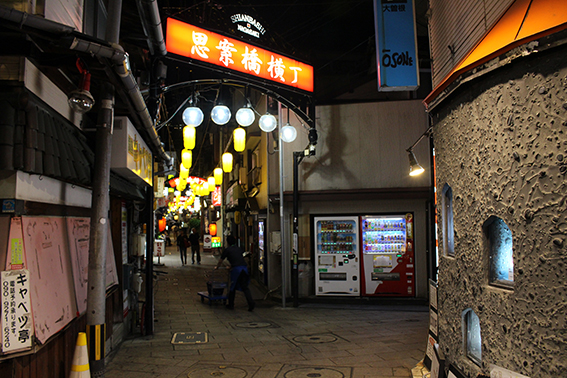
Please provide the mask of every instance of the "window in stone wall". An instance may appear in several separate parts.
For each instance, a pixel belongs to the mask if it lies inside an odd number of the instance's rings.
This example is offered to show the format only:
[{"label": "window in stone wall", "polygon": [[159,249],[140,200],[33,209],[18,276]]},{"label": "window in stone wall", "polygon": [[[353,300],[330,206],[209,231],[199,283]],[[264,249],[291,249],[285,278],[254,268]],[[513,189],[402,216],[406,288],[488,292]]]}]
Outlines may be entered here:
[{"label": "window in stone wall", "polygon": [[483,227],[487,237],[489,246],[489,281],[491,285],[507,288],[513,288],[514,282],[513,242],[512,232],[503,220],[495,216],[491,216],[485,223]]},{"label": "window in stone wall", "polygon": [[442,191],[442,215],[443,249],[444,254],[447,256],[453,256],[453,258],[455,254],[454,245],[454,237],[453,214],[453,196],[451,187],[446,183]]},{"label": "window in stone wall", "polygon": [[482,361],[482,349],[481,334],[479,318],[472,309],[468,309],[463,312],[463,332],[465,340],[466,356],[476,364],[480,366]]}]

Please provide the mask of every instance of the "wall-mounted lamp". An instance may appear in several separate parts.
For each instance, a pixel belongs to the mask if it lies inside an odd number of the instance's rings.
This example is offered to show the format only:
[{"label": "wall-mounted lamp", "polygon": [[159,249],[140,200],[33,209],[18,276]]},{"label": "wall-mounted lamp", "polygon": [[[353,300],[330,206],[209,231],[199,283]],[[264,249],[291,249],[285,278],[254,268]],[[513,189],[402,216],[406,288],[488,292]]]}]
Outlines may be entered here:
[{"label": "wall-mounted lamp", "polygon": [[410,165],[409,175],[412,176],[416,176],[421,174],[424,172],[424,168],[420,166],[416,159],[416,158],[412,150],[408,149],[407,151],[408,153]]},{"label": "wall-mounted lamp", "polygon": [[407,149],[410,166],[409,175],[412,176],[416,176],[421,174],[425,171],[423,167],[419,165],[415,156],[413,152],[413,148],[426,136],[430,135],[432,131],[432,125],[418,138],[418,140]]},{"label": "wall-mounted lamp", "polygon": [[83,114],[91,110],[95,102],[93,97],[90,92],[90,79],[91,75],[85,65],[79,57],[76,62],[76,66],[81,74],[81,80],[78,89],[74,90],[68,94],[68,103],[72,110],[78,113]]}]

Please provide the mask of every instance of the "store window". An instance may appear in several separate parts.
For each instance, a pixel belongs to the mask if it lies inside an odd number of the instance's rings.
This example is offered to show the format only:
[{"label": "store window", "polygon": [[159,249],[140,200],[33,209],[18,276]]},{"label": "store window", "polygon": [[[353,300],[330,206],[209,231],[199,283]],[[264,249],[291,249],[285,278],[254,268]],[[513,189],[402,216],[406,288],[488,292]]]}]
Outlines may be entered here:
[{"label": "store window", "polygon": [[453,196],[451,187],[446,183],[442,191],[442,215],[443,249],[445,256],[450,256],[454,257],[455,253],[454,246],[454,237],[453,214]]},{"label": "store window", "polygon": [[507,288],[513,288],[514,282],[513,244],[512,232],[503,220],[495,216],[491,216],[485,223],[483,228],[487,237],[489,248],[489,261],[490,265],[489,280],[490,284]]},{"label": "store window", "polygon": [[465,340],[466,356],[476,364],[480,366],[482,361],[482,348],[480,324],[479,318],[472,309],[468,309],[463,312],[463,331]]}]

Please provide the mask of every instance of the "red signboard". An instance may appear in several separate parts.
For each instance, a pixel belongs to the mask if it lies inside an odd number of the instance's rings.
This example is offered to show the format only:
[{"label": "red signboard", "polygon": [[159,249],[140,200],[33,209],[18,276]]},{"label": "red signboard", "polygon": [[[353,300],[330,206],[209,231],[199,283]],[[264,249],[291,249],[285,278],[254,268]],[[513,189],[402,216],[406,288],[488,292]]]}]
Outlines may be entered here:
[{"label": "red signboard", "polygon": [[292,87],[313,93],[313,67],[295,60],[252,45],[246,43],[240,40],[227,37],[168,17],[167,22],[166,47],[168,52],[187,57],[251,75],[283,85]]},{"label": "red signboard", "polygon": [[212,201],[213,206],[221,206],[222,204],[221,196],[222,196],[220,188],[220,186],[216,186],[214,191],[212,193],[211,191]]}]

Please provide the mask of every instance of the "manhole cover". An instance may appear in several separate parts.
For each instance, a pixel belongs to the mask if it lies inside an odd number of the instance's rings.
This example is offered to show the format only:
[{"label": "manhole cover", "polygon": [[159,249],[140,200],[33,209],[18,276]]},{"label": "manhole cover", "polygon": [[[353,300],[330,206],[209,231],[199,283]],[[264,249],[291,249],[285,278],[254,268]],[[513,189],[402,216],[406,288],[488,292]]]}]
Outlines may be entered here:
[{"label": "manhole cover", "polygon": [[309,343],[316,344],[327,343],[331,343],[337,341],[338,339],[337,337],[333,335],[326,334],[324,335],[313,335],[301,336],[297,336],[293,338],[293,341],[300,343]]},{"label": "manhole cover", "polygon": [[228,378],[243,378],[248,375],[245,370],[240,368],[232,367],[218,366],[220,367],[204,367],[194,371],[190,372],[188,375],[189,378],[209,378],[213,377]]},{"label": "manhole cover", "polygon": [[239,323],[235,324],[236,327],[241,328],[266,328],[271,327],[274,325],[270,322],[245,322],[243,323]]},{"label": "manhole cover", "polygon": [[204,332],[196,332],[194,333],[175,333],[171,341],[171,344],[189,344],[208,343],[208,334]]},{"label": "manhole cover", "polygon": [[344,378],[345,376],[343,373],[337,370],[329,368],[310,367],[301,368],[293,369],[285,373],[284,376],[286,378],[306,378]]}]

